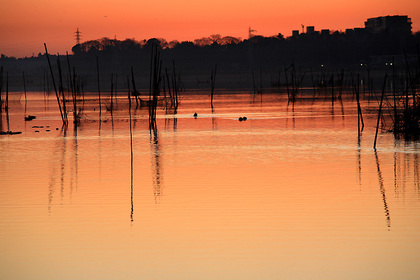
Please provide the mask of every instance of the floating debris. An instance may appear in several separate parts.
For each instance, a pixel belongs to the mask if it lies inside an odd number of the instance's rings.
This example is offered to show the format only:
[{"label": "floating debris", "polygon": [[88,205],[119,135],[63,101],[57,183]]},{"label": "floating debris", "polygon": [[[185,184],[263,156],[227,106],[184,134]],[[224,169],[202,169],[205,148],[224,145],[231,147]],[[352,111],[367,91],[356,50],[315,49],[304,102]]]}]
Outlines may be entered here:
[{"label": "floating debris", "polygon": [[243,116],[245,117],[239,117],[239,120],[240,122],[248,120],[247,119],[247,117]]},{"label": "floating debris", "polygon": [[0,135],[13,135],[20,134],[23,132],[16,132],[10,131],[6,131],[4,132],[0,132]]},{"label": "floating debris", "polygon": [[197,118],[197,116],[198,116],[196,112],[195,112],[193,116],[195,117],[193,118]]}]

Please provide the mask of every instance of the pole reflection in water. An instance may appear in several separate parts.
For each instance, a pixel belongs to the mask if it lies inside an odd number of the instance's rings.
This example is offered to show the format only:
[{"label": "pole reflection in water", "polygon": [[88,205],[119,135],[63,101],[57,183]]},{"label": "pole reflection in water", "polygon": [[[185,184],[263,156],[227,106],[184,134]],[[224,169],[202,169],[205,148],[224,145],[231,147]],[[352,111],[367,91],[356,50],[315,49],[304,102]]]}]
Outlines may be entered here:
[{"label": "pole reflection in water", "polygon": [[[65,157],[67,146],[67,126],[62,126],[60,134],[57,138],[56,143],[56,149],[53,154],[51,158],[52,162],[51,163],[51,167],[50,178],[48,188],[49,189],[48,196],[48,211],[50,212],[53,204],[57,174],[57,167],[60,168],[59,172],[60,186],[60,190],[61,203],[63,200],[64,195],[65,175]],[[56,160],[59,159],[58,158],[61,152],[61,157],[57,164]]]},{"label": "pole reflection in water", "polygon": [[1,106],[2,106],[1,95],[1,90],[0,92],[0,132],[3,132],[3,114]]},{"label": "pole reflection in water", "polygon": [[[419,175],[419,164],[418,160],[419,156],[416,152],[414,155],[414,184],[417,189],[417,193],[419,194],[420,197],[420,192]],[[417,147],[417,143],[415,143],[416,149]]]},{"label": "pole reflection in water", "polygon": [[64,184],[65,168],[65,164],[67,145],[67,125],[64,129],[63,134],[62,151],[60,165],[60,175],[61,173],[60,180],[60,191],[61,203],[63,202],[64,194]]},{"label": "pole reflection in water", "polygon": [[399,190],[397,180],[398,168],[400,167],[397,150],[397,142],[395,138],[394,143],[394,147],[395,151],[393,157],[394,164],[393,168],[394,174],[394,192],[396,197],[400,196],[399,195]]},{"label": "pole reflection in water", "polygon": [[129,107],[128,112],[129,110],[129,122],[130,142],[130,165],[131,169],[130,178],[130,195],[131,193],[130,200],[131,204],[130,219],[132,223],[134,220],[134,199],[133,201],[134,190],[133,181],[134,177],[133,162],[134,158],[133,149],[132,130],[133,130],[132,125],[131,105],[131,96],[130,89],[128,89],[128,93]]},{"label": "pole reflection in water", "polygon": [[361,136],[359,133],[358,138],[357,155],[357,159],[358,177],[358,181],[360,187],[362,184],[362,175],[361,158]]},{"label": "pole reflection in water", "polygon": [[339,99],[340,103],[342,116],[343,123],[344,125],[345,118],[345,114],[343,101],[341,98]]},{"label": "pole reflection in water", "polygon": [[215,112],[213,106],[211,111],[212,115],[212,128],[213,132],[215,130],[217,130],[217,118],[215,116]]},{"label": "pole reflection in water", "polygon": [[150,141],[152,157],[152,173],[154,177],[153,178],[153,190],[155,201],[155,203],[158,203],[160,196],[161,198],[162,192],[162,183],[161,164],[160,151],[160,147],[157,128],[155,123],[154,128],[154,129],[150,131]]},{"label": "pole reflection in water", "polygon": [[74,142],[72,148],[73,146],[74,152],[74,164],[72,167],[71,175],[70,192],[70,198],[71,198],[73,191],[74,186],[77,190],[78,186],[78,139],[77,132],[78,134],[78,129],[77,125],[74,125]]},{"label": "pole reflection in water", "polygon": [[375,152],[375,157],[376,161],[378,178],[380,190],[381,193],[384,206],[385,216],[387,225],[389,231],[390,229],[390,215],[387,203],[385,191],[383,178],[382,175],[380,168],[380,165],[378,155],[376,150],[375,148],[374,154]]}]

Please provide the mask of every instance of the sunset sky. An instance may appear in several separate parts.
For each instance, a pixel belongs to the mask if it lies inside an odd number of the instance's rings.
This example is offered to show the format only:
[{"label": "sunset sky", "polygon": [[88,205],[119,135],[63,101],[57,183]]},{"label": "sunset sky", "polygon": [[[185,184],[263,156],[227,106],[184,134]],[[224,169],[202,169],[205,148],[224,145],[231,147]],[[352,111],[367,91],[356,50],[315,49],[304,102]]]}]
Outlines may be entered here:
[{"label": "sunset sky", "polygon": [[164,38],[168,40],[191,41],[214,34],[247,38],[249,25],[256,30],[258,35],[269,36],[281,33],[286,37],[290,36],[293,29],[301,29],[301,25],[313,25],[317,29],[344,30],[348,28],[363,27],[366,18],[390,15],[407,15],[412,19],[414,32],[420,30],[420,5],[418,0],[351,0],[303,0],[299,1],[269,0],[252,1],[248,0],[216,0],[212,1],[170,0],[153,1],[123,0],[74,0],[70,1],[54,0],[6,0],[1,3],[0,16],[0,53],[8,56],[23,57],[44,52],[42,43],[46,42],[51,53],[71,51],[72,46],[76,43],[74,33],[78,27],[82,34],[82,41],[98,39],[104,37],[116,38],[120,40],[131,38],[138,40],[153,38]]}]

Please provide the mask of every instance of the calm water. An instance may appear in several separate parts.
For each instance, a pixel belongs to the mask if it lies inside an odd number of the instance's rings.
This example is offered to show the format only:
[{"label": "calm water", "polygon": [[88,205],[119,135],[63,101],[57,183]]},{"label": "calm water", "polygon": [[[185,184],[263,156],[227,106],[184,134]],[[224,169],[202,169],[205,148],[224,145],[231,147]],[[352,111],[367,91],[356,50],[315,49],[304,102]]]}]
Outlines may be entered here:
[{"label": "calm water", "polygon": [[[213,113],[207,95],[183,96],[177,115],[158,110],[157,135],[149,134],[147,109],[133,111],[133,162],[131,158],[129,120],[125,98],[118,101],[118,110],[113,113],[102,111],[102,122],[98,122],[97,104],[86,104],[84,119],[76,132],[71,124],[66,131],[61,129],[59,113],[54,98],[45,104],[41,98],[28,100],[26,114],[37,115],[34,121],[24,123],[25,101],[10,104],[10,130],[23,131],[22,135],[0,136],[0,279],[314,279],[420,279],[420,231],[419,142],[396,142],[391,134],[379,134],[377,153],[372,149],[377,116],[368,109],[377,108],[377,102],[363,103],[365,129],[359,143],[357,136],[356,103],[351,100],[331,106],[331,102],[322,99],[297,102],[294,108],[277,95],[268,95],[255,99],[250,94],[215,96]],[[7,130],[6,117],[2,114],[3,130]],[[249,118],[244,123],[237,120],[242,116]],[[198,113],[197,120],[191,115]]]}]

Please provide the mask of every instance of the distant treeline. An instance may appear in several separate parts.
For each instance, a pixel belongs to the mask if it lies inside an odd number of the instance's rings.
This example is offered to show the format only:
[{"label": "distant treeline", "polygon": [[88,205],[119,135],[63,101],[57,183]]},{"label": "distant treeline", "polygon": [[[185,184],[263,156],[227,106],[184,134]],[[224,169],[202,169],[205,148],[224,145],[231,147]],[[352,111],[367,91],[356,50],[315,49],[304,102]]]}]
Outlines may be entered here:
[{"label": "distant treeline", "polygon": [[[211,70],[218,64],[218,85],[222,87],[244,87],[249,86],[250,72],[260,79],[261,74],[266,83],[292,64],[302,71],[321,71],[321,67],[325,69],[346,69],[369,65],[371,70],[384,70],[394,58],[394,66],[405,67],[406,58],[415,57],[416,64],[420,40],[420,32],[408,35],[398,34],[358,32],[348,34],[336,31],[327,34],[315,32],[311,34],[305,33],[286,38],[281,34],[270,37],[256,36],[243,40],[235,37],[215,35],[195,40],[194,42],[186,41],[181,42],[175,41],[168,42],[164,39],[153,39],[138,41],[132,39],[120,40],[105,38],[85,42],[73,46],[70,61],[85,81],[86,88],[94,89],[96,77],[96,59],[98,58],[102,83],[106,83],[111,74],[117,75],[122,79],[121,86],[123,87],[125,79],[130,73],[131,66],[140,88],[147,88],[150,68],[151,52],[153,46],[158,46],[163,63],[163,68],[171,69],[173,62],[180,73],[186,87],[196,88],[209,87]],[[40,53],[37,57],[23,58],[18,59],[1,55],[0,64],[9,74],[11,80],[18,84],[23,71],[28,78],[28,85],[40,87],[44,82],[48,67],[45,55]],[[56,61],[57,57],[52,56],[52,60]]]}]

